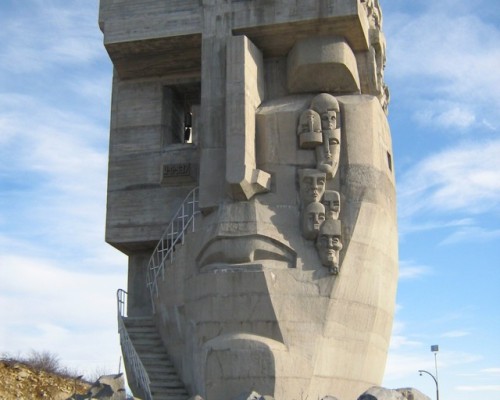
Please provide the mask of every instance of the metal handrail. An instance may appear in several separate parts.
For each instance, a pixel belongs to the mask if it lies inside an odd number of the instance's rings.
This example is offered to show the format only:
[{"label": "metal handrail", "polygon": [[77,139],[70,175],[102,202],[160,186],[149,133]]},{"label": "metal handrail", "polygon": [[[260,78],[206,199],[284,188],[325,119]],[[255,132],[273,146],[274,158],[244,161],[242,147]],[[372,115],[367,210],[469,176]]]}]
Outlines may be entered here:
[{"label": "metal handrail", "polygon": [[150,388],[150,380],[145,368],[131,340],[125,325],[124,319],[126,316],[127,292],[121,289],[118,289],[117,294],[118,330],[120,337],[120,342],[127,364],[131,367],[132,371],[131,371],[136,380],[139,387],[143,392],[145,396],[145,400],[153,400],[152,394]]},{"label": "metal handrail", "polygon": [[155,312],[154,299],[154,294],[158,295],[158,276],[164,277],[164,272],[166,261],[174,262],[175,245],[183,245],[185,234],[190,227],[195,231],[195,219],[196,215],[200,214],[198,196],[198,186],[189,193],[167,227],[151,256],[148,264],[147,273],[147,285],[150,291],[151,301],[153,313]]}]

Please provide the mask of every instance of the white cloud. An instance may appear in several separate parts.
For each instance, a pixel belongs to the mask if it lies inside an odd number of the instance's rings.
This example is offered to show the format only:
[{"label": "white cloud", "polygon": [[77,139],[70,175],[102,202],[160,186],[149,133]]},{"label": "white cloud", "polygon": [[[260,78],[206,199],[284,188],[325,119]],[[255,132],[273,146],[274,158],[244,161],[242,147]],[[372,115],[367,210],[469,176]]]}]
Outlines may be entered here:
[{"label": "white cloud", "polygon": [[80,0],[74,2],[26,0],[22,7],[13,7],[11,14],[3,9],[2,27],[0,39],[4,45],[0,51],[0,69],[15,74],[36,73],[55,66],[83,64],[94,60],[101,55],[100,36],[94,11],[88,7],[83,7]]},{"label": "white cloud", "polygon": [[500,367],[496,368],[489,368],[481,369],[481,373],[491,374],[496,375],[500,375]]},{"label": "white cloud", "polygon": [[[30,256],[29,252],[23,255],[6,253],[5,248],[0,254],[0,313],[2,321],[0,328],[0,352],[23,353],[31,349],[42,351],[46,350],[59,355],[64,365],[86,373],[102,365],[116,368],[119,356],[118,338],[116,332],[116,302],[114,294],[118,287],[124,287],[126,278],[121,268],[110,268],[109,263],[100,270],[86,270],[84,265],[78,257],[68,260],[67,264],[58,265],[54,260]],[[115,256],[119,258],[123,257],[116,252]],[[80,268],[74,271],[75,264]]]},{"label": "white cloud", "polygon": [[408,337],[400,335],[392,335],[391,337],[391,341],[390,346],[391,350],[396,350],[405,347],[418,347],[422,346],[422,342],[414,340],[410,340]]},{"label": "white cloud", "polygon": [[[22,230],[26,241],[29,236],[41,236],[43,243],[51,242],[67,252],[78,251],[83,258],[91,248],[99,248],[98,244],[103,243],[104,232],[107,156],[107,130],[86,117],[62,106],[58,108],[43,103],[30,96],[15,94],[0,94],[0,121],[5,114],[9,122],[8,134],[0,142],[0,157],[4,161],[0,166],[0,181],[16,183],[14,188],[4,187],[3,197],[0,201],[0,221],[11,234],[16,227]],[[16,189],[21,184],[22,190]]]},{"label": "white cloud", "polygon": [[399,280],[406,280],[419,278],[422,276],[430,274],[431,272],[430,268],[426,266],[420,265],[415,265],[413,261],[407,261],[401,260],[399,263]]},{"label": "white cloud", "polygon": [[454,232],[439,243],[442,245],[446,245],[453,244],[466,241],[470,243],[475,242],[482,242],[494,240],[500,238],[500,230],[487,230],[476,226],[467,227],[461,228]]},{"label": "white cloud", "polygon": [[470,109],[466,109],[462,104],[458,104],[454,102],[444,101],[428,101],[423,105],[421,109],[417,111],[413,114],[413,118],[420,123],[425,124],[435,123],[446,128],[459,128],[459,132],[463,132],[475,122],[476,118],[474,114]]},{"label": "white cloud", "polygon": [[[102,305],[113,303],[114,299],[114,293],[120,284],[124,283],[125,275],[120,268],[107,266],[102,270],[85,270],[85,265],[76,256],[74,260],[68,260],[68,264],[57,265],[55,260],[16,254],[8,254],[4,251],[0,257],[0,297],[5,306],[1,308],[3,315],[10,317],[3,322],[24,321],[30,313],[29,320],[41,322],[45,320],[63,321],[67,324],[80,325],[83,320],[92,320],[94,324],[106,324],[110,315],[100,309]],[[116,258],[121,258],[117,252]]]},{"label": "white cloud", "polygon": [[441,337],[448,338],[458,338],[468,336],[470,335],[470,332],[461,330],[452,330],[454,331],[449,331],[442,334]]},{"label": "white cloud", "polygon": [[[404,240],[404,235],[410,233],[430,231],[432,230],[459,227],[465,227],[473,225],[476,223],[474,219],[470,218],[462,218],[449,220],[438,219],[430,221],[423,221],[420,219],[414,223],[413,221],[409,224],[405,224],[406,221],[403,219],[399,227],[400,240]],[[408,206],[403,201],[398,205],[402,208]]]},{"label": "white cloud", "polygon": [[480,18],[459,1],[445,7],[441,2],[427,2],[427,7],[422,14],[414,15],[401,14],[386,16],[385,31],[388,38],[388,67],[386,76],[391,86],[394,85],[393,96],[398,101],[406,101],[415,112],[414,119],[418,124],[462,130],[472,126],[477,121],[487,120],[495,129],[499,126],[495,116],[500,104],[500,76],[497,72],[500,55],[500,28]]},{"label": "white cloud", "polygon": [[472,214],[486,212],[496,208],[500,203],[500,146],[500,140],[491,140],[471,143],[463,143],[455,147],[427,157],[405,173],[399,183],[398,199],[400,204],[399,211],[400,217],[404,218],[430,211],[437,212],[459,211],[465,214]]},{"label": "white cloud", "polygon": [[476,385],[474,386],[457,386],[455,389],[459,391],[476,392],[500,392],[500,385]]}]

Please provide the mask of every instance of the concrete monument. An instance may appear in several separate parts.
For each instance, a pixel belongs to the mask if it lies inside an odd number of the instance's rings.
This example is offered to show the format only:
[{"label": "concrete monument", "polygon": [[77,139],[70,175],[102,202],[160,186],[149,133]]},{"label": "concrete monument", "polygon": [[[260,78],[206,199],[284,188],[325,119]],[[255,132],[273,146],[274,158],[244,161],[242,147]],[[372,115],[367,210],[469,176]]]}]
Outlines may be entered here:
[{"label": "concrete monument", "polygon": [[[397,277],[397,238],[395,188],[391,139],[387,120],[388,90],[384,83],[385,41],[382,32],[382,15],[378,0],[168,0],[100,0],[100,25],[114,70],[110,144],[106,241],[128,255],[128,319],[120,326],[129,382],[152,398],[161,398],[159,393],[198,395],[207,400],[232,400],[253,390],[278,400],[333,397],[343,400],[354,400],[370,387],[380,385],[383,376],[394,311]],[[178,378],[169,387],[160,373],[148,371],[150,363],[132,361],[150,342],[137,338],[146,319],[159,338],[156,351],[161,346]],[[154,389],[140,389],[140,380]],[[147,380],[137,368],[146,370]],[[136,351],[129,344],[137,341]]]}]

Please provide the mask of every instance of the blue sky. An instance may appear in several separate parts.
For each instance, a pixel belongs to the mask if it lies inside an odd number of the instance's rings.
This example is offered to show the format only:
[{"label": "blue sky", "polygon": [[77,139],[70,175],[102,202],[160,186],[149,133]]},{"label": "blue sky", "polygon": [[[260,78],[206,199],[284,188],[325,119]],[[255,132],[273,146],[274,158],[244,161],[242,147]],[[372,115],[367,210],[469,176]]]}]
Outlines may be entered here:
[{"label": "blue sky", "polygon": [[[413,386],[434,398],[435,387],[431,377],[418,375],[418,368],[434,372],[434,359],[429,346],[439,344],[438,362],[441,397],[456,400],[500,399],[500,80],[500,2],[481,0],[381,0],[388,47],[386,80],[391,90],[390,119],[398,188],[400,274],[394,330],[383,385],[391,388]],[[0,224],[0,352],[25,353],[32,349],[56,352],[64,364],[89,374],[97,370],[116,371],[120,355],[116,331],[115,290],[126,287],[126,257],[104,242],[107,154],[112,66],[102,45],[102,36],[97,25],[98,0],[2,0],[0,10]]]}]

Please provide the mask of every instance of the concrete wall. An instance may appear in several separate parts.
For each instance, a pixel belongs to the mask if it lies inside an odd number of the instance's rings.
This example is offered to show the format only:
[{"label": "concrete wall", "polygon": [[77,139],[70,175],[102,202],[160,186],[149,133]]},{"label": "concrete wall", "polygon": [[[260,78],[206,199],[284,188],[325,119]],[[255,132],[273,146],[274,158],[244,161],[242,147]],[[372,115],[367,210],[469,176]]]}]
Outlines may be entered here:
[{"label": "concrete wall", "polygon": [[[333,396],[343,400],[353,400],[370,386],[381,384],[391,331],[397,280],[397,229],[392,146],[386,115],[388,92],[382,78],[385,43],[380,31],[381,20],[370,6],[357,0],[194,1],[100,0],[100,22],[105,45],[115,67],[111,124],[106,241],[129,255],[129,314],[140,315],[150,312],[144,279],[147,257],[190,188],[199,186],[202,212],[183,246],[176,247],[175,262],[167,265],[155,304],[155,318],[163,341],[190,394],[200,394],[207,400],[231,400],[243,391],[256,390],[279,399]],[[327,268],[315,237],[304,237],[302,220],[305,208],[300,177],[306,169],[325,175],[322,189],[339,195],[340,211],[335,216],[342,248],[337,250],[338,268]],[[319,141],[315,148],[301,147],[299,119],[307,109],[321,117]],[[196,112],[195,143],[175,143],[187,99]],[[333,99],[339,110],[313,111],[313,101],[321,93]],[[319,159],[331,149],[341,149],[327,160],[336,168],[327,176]]]}]

